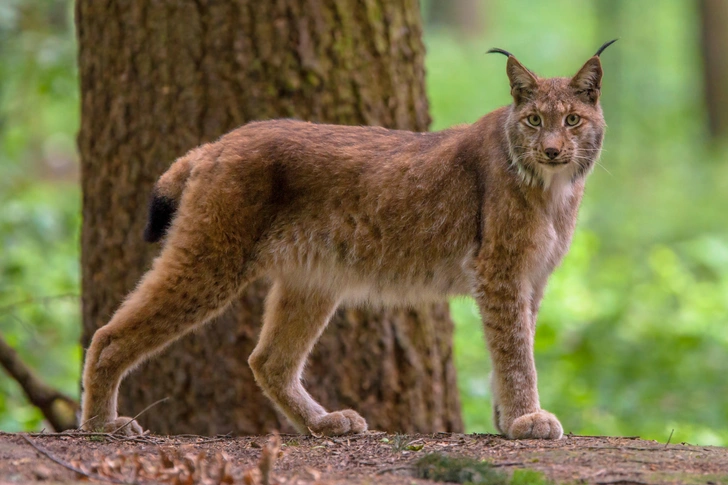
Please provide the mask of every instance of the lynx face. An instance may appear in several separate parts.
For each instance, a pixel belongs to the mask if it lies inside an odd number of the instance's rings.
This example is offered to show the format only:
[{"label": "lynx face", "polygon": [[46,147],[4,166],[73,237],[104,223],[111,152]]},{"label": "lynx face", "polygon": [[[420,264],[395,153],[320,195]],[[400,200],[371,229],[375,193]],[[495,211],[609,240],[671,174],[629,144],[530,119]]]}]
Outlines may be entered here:
[{"label": "lynx face", "polygon": [[508,72],[515,104],[506,126],[512,161],[528,185],[541,185],[547,190],[555,181],[568,182],[587,174],[600,155],[605,125],[602,112],[598,103],[601,75],[601,66],[591,60],[572,78],[560,78],[540,79],[524,67],[515,58],[509,57]]}]

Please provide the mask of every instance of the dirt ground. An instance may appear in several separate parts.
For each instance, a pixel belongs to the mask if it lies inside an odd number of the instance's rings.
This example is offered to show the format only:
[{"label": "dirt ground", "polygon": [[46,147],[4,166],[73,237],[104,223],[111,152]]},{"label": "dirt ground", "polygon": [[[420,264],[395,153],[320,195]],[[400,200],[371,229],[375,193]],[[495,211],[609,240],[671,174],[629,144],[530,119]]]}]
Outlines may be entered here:
[{"label": "dirt ground", "polygon": [[151,483],[340,484],[431,484],[436,482],[415,477],[414,465],[424,454],[436,452],[485,460],[500,470],[511,471],[517,468],[527,468],[540,471],[556,483],[625,484],[728,484],[728,449],[656,442],[630,438],[568,436],[557,442],[529,440],[510,441],[498,436],[440,433],[432,435],[393,435],[380,432],[370,432],[363,435],[332,438],[303,437],[295,435],[209,438],[193,436],[164,437],[151,435],[130,439],[106,435],[0,434],[0,484],[75,483],[82,481],[147,484]]}]

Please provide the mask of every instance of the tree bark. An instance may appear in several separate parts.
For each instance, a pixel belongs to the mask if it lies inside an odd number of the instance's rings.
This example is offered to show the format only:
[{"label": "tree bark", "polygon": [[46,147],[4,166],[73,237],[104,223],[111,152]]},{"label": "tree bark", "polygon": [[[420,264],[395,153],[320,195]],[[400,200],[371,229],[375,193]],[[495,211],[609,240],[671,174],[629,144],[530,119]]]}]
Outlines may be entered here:
[{"label": "tree bark", "polygon": [[[425,131],[430,121],[425,91],[421,27],[417,0],[278,0],[264,3],[255,0],[154,2],[78,0],[76,7],[83,117],[79,139],[82,169],[83,207],[82,247],[83,323],[82,345],[87,346],[94,331],[106,323],[123,298],[131,290],[160,248],[141,241],[148,195],[155,180],[177,156],[250,120],[286,117],[344,124],[366,124]],[[330,409],[353,407],[369,420],[369,428],[405,432],[460,431],[462,427],[452,354],[452,327],[446,303],[418,310],[374,311],[367,309],[340,309],[312,354],[305,378],[311,393]],[[197,332],[178,341],[126,379],[120,393],[120,412],[132,416],[164,396],[170,399],[146,412],[139,420],[143,426],[157,433],[260,433],[274,429],[291,430],[256,386],[246,361],[257,339],[267,284],[258,281],[224,315]]]},{"label": "tree bark", "polygon": [[704,68],[705,96],[709,130],[712,139],[728,139],[728,3],[724,0],[700,0],[701,34]]}]

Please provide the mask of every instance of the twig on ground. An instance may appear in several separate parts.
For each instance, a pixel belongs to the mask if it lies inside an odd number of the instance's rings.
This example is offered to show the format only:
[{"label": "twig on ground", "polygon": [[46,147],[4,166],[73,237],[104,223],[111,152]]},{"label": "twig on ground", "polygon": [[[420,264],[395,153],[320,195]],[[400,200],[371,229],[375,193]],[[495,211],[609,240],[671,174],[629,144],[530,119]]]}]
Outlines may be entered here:
[{"label": "twig on ground", "polygon": [[642,438],[639,436],[614,436],[592,435],[577,435],[569,432],[566,436],[572,438],[570,437],[577,438],[594,438],[608,439],[610,438],[615,439],[634,440],[638,440]]},{"label": "twig on ground", "polygon": [[502,463],[490,463],[490,466],[494,468],[500,467],[517,466],[522,466],[526,463],[522,462],[504,462]]},{"label": "twig on ground", "polygon": [[639,481],[632,479],[627,480],[623,478],[617,478],[617,479],[605,481],[598,481],[593,483],[600,485],[620,485],[624,484],[639,485],[649,485],[648,482]]},{"label": "twig on ground", "polygon": [[[170,438],[190,438],[195,439],[193,438],[202,439],[208,439],[211,437],[195,434],[174,434],[176,435],[171,435]],[[232,431],[229,432],[224,434],[219,434],[213,437],[215,439],[220,438],[231,437],[232,433]]]},{"label": "twig on ground", "polygon": [[206,444],[224,441],[226,441],[230,439],[230,437],[226,435],[222,436],[220,436],[206,439],[202,439],[199,441],[195,442],[195,444]]},{"label": "twig on ground", "polygon": [[665,448],[667,448],[670,443],[672,437],[674,432],[674,429],[672,429],[668,439],[665,445]]},{"label": "twig on ground", "polygon": [[[644,447],[628,446],[585,446],[584,449],[589,450],[634,450],[638,451],[659,452],[663,452],[665,451],[664,447],[659,447],[659,446],[651,448]],[[686,450],[689,451],[695,451],[693,450]]]},{"label": "twig on ground", "polygon": [[78,425],[78,429],[81,430],[82,430],[84,426],[88,423],[92,421],[98,417],[98,415],[95,415],[91,417]]},{"label": "twig on ground", "polygon": [[106,477],[93,473],[87,472],[68,463],[54,456],[47,451],[38,446],[24,434],[19,435],[32,447],[39,453],[59,465],[80,475],[91,479],[124,485],[128,484],[129,482],[118,480],[110,477]]},{"label": "twig on ground", "polygon": [[165,441],[164,437],[157,438],[149,436],[142,436],[136,435],[132,436],[116,435],[106,432],[89,432],[78,430],[68,430],[68,431],[57,433],[26,433],[29,436],[40,438],[53,437],[63,437],[84,438],[103,437],[116,442],[136,442],[146,444],[159,444]]},{"label": "twig on ground", "polygon": [[73,429],[60,432],[55,432],[51,433],[45,432],[32,432],[26,433],[27,436],[38,437],[76,437],[99,436],[104,436],[108,437],[111,434],[103,432],[88,432],[75,429]]},{"label": "twig on ground", "polygon": [[375,475],[380,475],[391,472],[395,471],[404,470],[414,470],[414,467],[410,465],[400,465],[396,466],[393,466],[382,469],[375,472]]},{"label": "twig on ground", "polygon": [[110,434],[117,435],[120,431],[128,426],[144,413],[155,406],[169,399],[169,397],[165,397],[151,404],[145,408],[130,420],[122,426],[117,429]]}]

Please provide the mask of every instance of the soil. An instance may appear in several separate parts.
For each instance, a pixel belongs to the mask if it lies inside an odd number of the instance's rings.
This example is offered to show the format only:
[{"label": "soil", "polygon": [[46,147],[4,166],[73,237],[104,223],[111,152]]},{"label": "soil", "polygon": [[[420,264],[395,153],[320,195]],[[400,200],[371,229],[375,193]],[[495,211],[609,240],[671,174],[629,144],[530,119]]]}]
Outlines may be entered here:
[{"label": "soil", "polygon": [[0,434],[0,484],[75,483],[82,481],[149,484],[162,483],[331,484],[434,484],[431,480],[416,478],[414,464],[425,454],[435,452],[484,460],[503,471],[526,468],[539,471],[556,483],[625,484],[728,484],[728,449],[723,448],[661,443],[633,438],[568,436],[558,441],[510,441],[496,435],[439,433],[432,435],[393,435],[380,432],[369,432],[365,434],[333,438],[284,435],[238,437],[158,436],[150,435],[134,438],[126,438],[109,435],[38,434]]}]

